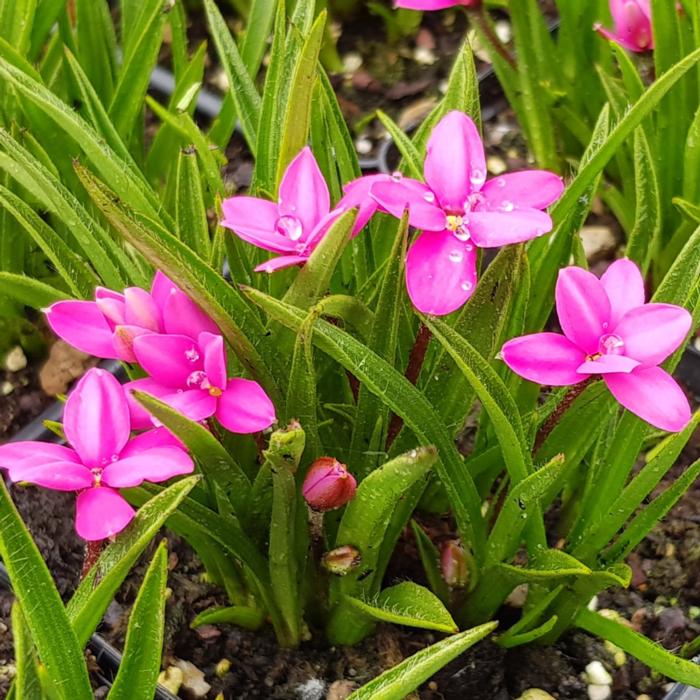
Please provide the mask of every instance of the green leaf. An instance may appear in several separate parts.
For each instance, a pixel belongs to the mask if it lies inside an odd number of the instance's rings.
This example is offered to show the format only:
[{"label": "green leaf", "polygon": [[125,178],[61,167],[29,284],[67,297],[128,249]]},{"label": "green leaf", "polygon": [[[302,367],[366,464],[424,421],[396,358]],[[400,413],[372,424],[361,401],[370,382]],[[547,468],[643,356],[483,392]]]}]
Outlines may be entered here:
[{"label": "green leaf", "polygon": [[177,177],[176,212],[176,218],[179,237],[205,261],[211,253],[211,245],[207,215],[202,188],[202,181],[197,162],[197,152],[195,147],[188,147],[180,151],[178,162]]},{"label": "green leaf", "polygon": [[39,310],[46,308],[57,301],[71,298],[63,292],[47,284],[23,275],[0,271],[0,286],[3,295],[11,298],[23,304]]},{"label": "green leaf", "polygon": [[21,53],[25,53],[28,46],[37,7],[37,0],[6,0],[0,3],[0,35]]},{"label": "green leaf", "polygon": [[203,625],[224,624],[232,624],[249,630],[256,631],[263,625],[265,618],[265,613],[261,609],[247,606],[232,606],[230,607],[218,607],[210,608],[198,614],[192,622],[190,626],[194,629]]},{"label": "green leaf", "polygon": [[508,577],[513,587],[523,583],[537,583],[548,582],[554,579],[565,578],[573,576],[588,576],[592,573],[590,569],[574,557],[560,550],[548,549],[539,553],[536,559],[531,566],[525,567],[516,566],[511,564],[503,563],[496,565],[494,575]]},{"label": "green leaf", "polygon": [[498,622],[490,622],[480,626],[449,637],[418,652],[355,691],[349,696],[347,700],[402,700],[426,680],[444,666],[479,641],[490,634],[497,626]]},{"label": "green leaf", "polygon": [[[124,46],[123,61],[119,71],[118,79],[109,108],[109,115],[117,131],[126,139],[133,134],[135,123],[143,108],[143,99],[148,89],[151,73],[157,61],[163,35],[163,30],[168,14],[173,6],[173,0],[146,0],[142,5],[138,20],[134,25],[129,43]],[[136,128],[143,128],[140,124]]]},{"label": "green leaf", "polygon": [[107,546],[96,563],[80,583],[67,606],[68,616],[81,644],[86,644],[99,623],[109,604],[129,572],[151,540],[197,482],[199,477],[193,476],[184,479],[161,491],[141,508],[130,525],[114,542]]},{"label": "green leaf", "polygon": [[382,590],[375,598],[364,600],[348,596],[345,599],[348,604],[362,613],[377,621],[439,631],[452,634],[458,631],[458,627],[445,607],[438,597],[426,588],[410,581],[407,581]]},{"label": "green leaf", "polygon": [[95,89],[104,103],[108,104],[113,94],[115,66],[116,40],[107,2],[103,0],[76,0],[74,4],[76,32],[76,41],[79,59]]},{"label": "green leaf", "polygon": [[228,78],[230,93],[246,140],[252,152],[256,152],[256,146],[260,116],[261,100],[236,44],[214,0],[205,0],[204,5],[211,34],[220,59]]},{"label": "green leaf", "polygon": [[326,292],[330,285],[331,278],[350,236],[356,217],[356,210],[351,210],[343,213],[336,219],[299,272],[283,298],[283,302],[298,308],[307,309],[313,304]]},{"label": "green leaf", "polygon": [[450,593],[448,585],[442,575],[440,564],[440,552],[419,524],[415,520],[411,520],[411,526],[414,535],[425,574],[431,589],[443,603],[448,604],[450,600]]},{"label": "green leaf", "polygon": [[413,485],[423,480],[435,464],[438,456],[434,447],[421,447],[388,462],[368,475],[360,484],[353,500],[348,504],[341,520],[336,539],[335,547],[350,545],[358,550],[360,557],[360,565],[341,578],[334,579],[331,584],[331,598],[336,604],[329,623],[328,633],[330,638],[340,643],[354,643],[368,632],[368,626],[356,618],[344,603],[345,596],[370,595],[381,586],[381,573],[377,571],[377,563],[380,552],[379,544],[383,541],[393,513],[399,502]]},{"label": "green leaf", "polygon": [[200,467],[206,478],[216,483],[231,501],[236,514],[240,517],[245,511],[251,488],[250,481],[245,473],[228,452],[210,431],[202,425],[187,418],[179,412],[156,398],[140,391],[134,391],[133,396],[144,408],[183,442]]},{"label": "green leaf", "polygon": [[535,626],[543,614],[563,589],[563,583],[554,588],[525,610],[521,618],[496,640],[499,645],[508,648],[531,642],[550,631],[556,622],[556,616],[551,617],[539,627]]},{"label": "green leaf", "polygon": [[695,223],[700,223],[700,206],[692,203],[680,197],[674,197],[672,201],[675,206],[692,221]]},{"label": "green leaf", "polygon": [[226,283],[219,273],[211,268],[183,243],[172,234],[161,228],[153,221],[138,219],[117,200],[111,192],[80,164],[76,164],[77,173],[92,198],[116,230],[157,268],[161,270],[176,282],[215,322],[243,365],[264,385],[274,402],[277,396],[275,382],[262,355],[261,350],[272,360],[272,350],[262,346],[267,345],[263,326],[258,317],[235,289]]},{"label": "green leaf", "polygon": [[7,491],[4,482],[0,482],[0,553],[8,571],[15,595],[23,610],[27,626],[49,677],[59,696],[65,700],[91,700],[93,696],[81,647],[71,625],[56,587],[36,545],[21,519]]},{"label": "green leaf", "polygon": [[310,123],[313,91],[318,71],[318,58],[323,38],[326,19],[326,11],[322,11],[315,20],[311,29],[296,60],[291,80],[282,127],[279,157],[277,165],[277,185],[278,185],[288,165],[307,143]]},{"label": "green leaf", "polygon": [[258,72],[263,59],[267,42],[274,19],[277,4],[276,0],[252,0],[241,52],[241,57],[250,75],[254,78]]},{"label": "green leaf", "polygon": [[14,686],[16,697],[22,700],[43,700],[37,666],[37,661],[32,638],[19,602],[15,600],[12,605],[11,618],[15,665],[16,672]]},{"label": "green leaf", "polygon": [[423,158],[414,144],[398,125],[386,114],[382,110],[377,110],[377,116],[391,137],[402,156],[402,166],[405,170],[407,175],[422,181],[423,177]]},{"label": "green leaf", "polygon": [[146,573],[142,584],[132,609],[127,630],[122,660],[112,688],[107,696],[108,700],[151,700],[156,689],[161,663],[165,617],[165,593],[168,569],[167,548],[164,540],[159,546]]},{"label": "green leaf", "polygon": [[622,649],[659,673],[670,678],[675,681],[688,684],[694,687],[700,687],[700,668],[695,663],[678,657],[625,625],[604,616],[600,613],[593,612],[584,607],[579,612],[575,621],[576,626],[590,633],[614,644]]}]

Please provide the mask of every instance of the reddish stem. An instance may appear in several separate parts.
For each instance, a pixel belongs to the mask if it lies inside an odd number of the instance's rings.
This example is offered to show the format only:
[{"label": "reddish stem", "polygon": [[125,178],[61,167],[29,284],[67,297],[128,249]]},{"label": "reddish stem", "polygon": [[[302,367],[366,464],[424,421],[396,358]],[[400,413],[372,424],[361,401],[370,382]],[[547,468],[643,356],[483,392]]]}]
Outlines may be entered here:
[{"label": "reddish stem", "polygon": [[[405,372],[405,376],[411,383],[415,385],[419,377],[432,334],[428,327],[421,322],[409,358],[408,364]],[[403,426],[403,419],[394,413],[391,420],[387,434],[386,447],[387,452],[391,445]]]},{"label": "reddish stem", "polygon": [[479,5],[478,7],[472,10],[467,10],[467,14],[473,23],[478,25],[481,30],[488,39],[490,44],[497,53],[514,69],[516,69],[516,63],[514,58],[504,45],[496,34],[489,20],[486,10],[483,5]]},{"label": "reddish stem", "polygon": [[99,540],[95,541],[86,541],[84,556],[84,560],[81,575],[81,580],[84,579],[97,561],[102,551],[104,540]]}]

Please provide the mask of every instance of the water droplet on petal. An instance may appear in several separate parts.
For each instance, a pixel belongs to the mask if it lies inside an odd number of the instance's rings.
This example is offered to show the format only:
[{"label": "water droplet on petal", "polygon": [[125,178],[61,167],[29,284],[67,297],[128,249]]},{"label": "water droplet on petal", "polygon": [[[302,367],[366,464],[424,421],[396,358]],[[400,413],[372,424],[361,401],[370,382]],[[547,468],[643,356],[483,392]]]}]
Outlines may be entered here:
[{"label": "water droplet on petal", "polygon": [[505,178],[499,176],[496,180],[496,184],[498,188],[503,188],[507,185]]},{"label": "water droplet on petal", "polygon": [[464,242],[470,240],[470,233],[467,227],[462,223],[454,232],[454,236],[460,241]]},{"label": "water droplet on petal", "polygon": [[471,172],[470,177],[470,183],[475,187],[480,187],[484,183],[486,178],[486,174],[483,170],[474,168]]},{"label": "water droplet on petal", "polygon": [[515,209],[514,203],[508,200],[503,200],[500,205],[499,209],[504,212],[511,212]]},{"label": "water droplet on petal", "polygon": [[474,250],[474,246],[471,244],[467,243],[465,246],[465,251],[467,252],[471,252]]},{"label": "water droplet on petal", "polygon": [[191,373],[187,378],[186,382],[187,386],[191,388],[195,388],[199,387],[206,381],[207,377],[206,373],[200,370]]},{"label": "water droplet on petal", "polygon": [[459,250],[452,250],[448,255],[449,260],[454,263],[458,263],[462,262],[463,258],[463,253]]},{"label": "water droplet on petal", "polygon": [[111,462],[115,462],[118,461],[119,457],[119,455],[117,454],[112,454],[110,460],[111,458]]},{"label": "water droplet on petal", "polygon": [[424,193],[423,197],[426,202],[430,203],[434,203],[436,198],[434,193],[430,191]]},{"label": "water droplet on petal", "polygon": [[396,182],[400,182],[403,178],[403,174],[399,171],[394,171],[391,175],[391,179]]},{"label": "water droplet on petal", "polygon": [[197,362],[200,358],[199,352],[194,346],[189,349],[185,351],[185,356],[188,361],[192,363]]},{"label": "water droplet on petal", "polygon": [[469,281],[463,281],[460,286],[462,290],[466,292],[470,291],[473,287],[473,283]]},{"label": "water droplet on petal", "polygon": [[277,232],[293,241],[296,241],[300,239],[303,233],[303,228],[299,219],[293,216],[288,215],[284,215],[277,220],[276,227]]},{"label": "water droplet on petal", "polygon": [[601,337],[599,341],[599,351],[601,354],[612,355],[620,355],[624,353],[624,340],[619,336],[615,334],[606,334]]}]

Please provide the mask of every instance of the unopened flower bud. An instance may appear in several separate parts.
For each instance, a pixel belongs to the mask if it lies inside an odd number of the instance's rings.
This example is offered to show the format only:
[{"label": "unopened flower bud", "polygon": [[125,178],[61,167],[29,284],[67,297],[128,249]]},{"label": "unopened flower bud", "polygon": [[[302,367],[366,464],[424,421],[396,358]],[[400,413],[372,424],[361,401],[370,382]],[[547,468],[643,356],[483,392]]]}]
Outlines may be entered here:
[{"label": "unopened flower bud", "polygon": [[361,557],[358,549],[350,545],[344,545],[328,552],[323,556],[322,563],[325,569],[336,575],[343,576],[359,565],[361,561]]},{"label": "unopened flower bud", "polygon": [[443,544],[441,556],[441,566],[443,578],[450,587],[459,588],[464,588],[467,584],[469,575],[466,554],[459,540],[449,540]]},{"label": "unopened flower bud", "polygon": [[312,509],[322,512],[339,508],[346,504],[354,497],[357,486],[355,478],[348,471],[346,466],[335,459],[330,457],[322,457],[315,461],[311,466],[304,481],[302,490],[305,500]]}]

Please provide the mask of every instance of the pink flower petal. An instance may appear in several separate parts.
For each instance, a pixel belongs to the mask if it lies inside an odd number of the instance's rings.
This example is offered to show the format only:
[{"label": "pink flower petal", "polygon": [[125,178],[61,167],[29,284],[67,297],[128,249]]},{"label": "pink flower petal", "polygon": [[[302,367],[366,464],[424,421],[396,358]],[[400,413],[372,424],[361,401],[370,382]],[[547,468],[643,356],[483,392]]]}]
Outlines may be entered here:
[{"label": "pink flower petal", "polygon": [[115,353],[121,359],[126,362],[133,363],[138,362],[133,349],[133,344],[135,337],[153,332],[149,330],[138,326],[120,325],[115,327],[112,340]]},{"label": "pink flower petal", "polygon": [[480,191],[486,179],[486,164],[483,146],[478,129],[470,117],[460,111],[451,111],[443,117],[433,130],[427,144],[427,151],[424,168],[426,182],[435,194],[441,207],[459,214],[464,210],[464,204],[470,193]]},{"label": "pink flower petal", "polygon": [[191,473],[194,468],[194,463],[186,452],[176,447],[153,447],[110,464],[102,471],[102,482],[113,488],[124,488],[137,486],[144,481],[159,482],[167,480],[175,476]]},{"label": "pink flower petal", "polygon": [[134,517],[135,511],[117,491],[106,487],[95,487],[83,491],[78,495],[76,505],[76,531],[81,538],[88,541],[99,541],[115,535],[124,530]]},{"label": "pink flower petal", "polygon": [[383,209],[397,218],[401,218],[405,210],[409,209],[409,222],[411,226],[423,230],[443,231],[446,224],[446,217],[444,212],[436,203],[436,196],[426,185],[410,178],[404,178],[399,181],[377,182],[372,185],[370,191],[371,195]]},{"label": "pink flower petal", "polygon": [[498,247],[530,240],[549,232],[552,228],[552,221],[547,213],[536,209],[516,209],[510,212],[473,211],[467,216],[468,222],[467,227],[474,242],[481,247]]},{"label": "pink flower petal", "polygon": [[16,467],[31,466],[38,464],[44,464],[52,462],[67,462],[80,463],[77,453],[70,448],[52,443],[33,441],[8,442],[0,446],[0,468],[12,469]]},{"label": "pink flower petal", "polygon": [[322,218],[328,214],[330,209],[330,197],[328,187],[315,159],[309,147],[304,147],[292,161],[287,168],[280,183],[278,210],[280,214],[297,218],[302,224],[302,241],[306,239]]},{"label": "pink flower petal", "polygon": [[165,302],[163,309],[163,322],[166,333],[186,336],[196,339],[201,332],[219,333],[219,329],[211,318],[193,301],[182,291],[174,286]]},{"label": "pink flower petal", "polygon": [[321,241],[328,232],[338,217],[339,217],[347,211],[338,207],[330,212],[321,219],[313,230],[309,234],[299,252],[304,255],[309,255]]},{"label": "pink flower petal", "polygon": [[608,328],[611,313],[609,300],[600,280],[593,274],[581,268],[572,266],[560,270],[556,288],[556,307],[560,324],[565,335],[589,355],[599,351],[599,341],[602,335],[611,332]]},{"label": "pink flower petal", "polygon": [[590,374],[629,373],[639,366],[639,362],[629,357],[622,355],[614,355],[601,355],[598,359],[585,361],[576,371],[580,374]]},{"label": "pink flower petal", "polygon": [[556,333],[539,333],[519,337],[506,342],[502,349],[501,354],[506,365],[518,375],[534,382],[550,386],[568,386],[582,381],[586,378],[577,373],[577,369],[584,361],[586,356],[584,352],[564,336]]},{"label": "pink flower petal", "polygon": [[161,329],[161,313],[153,297],[146,291],[140,288],[132,287],[124,290],[125,306],[125,323],[128,325],[138,326],[158,333]]},{"label": "pink flower petal", "polygon": [[263,199],[245,196],[236,196],[223,201],[222,206],[223,216],[222,225],[230,229],[243,240],[258,247],[277,253],[281,253],[294,251],[296,246],[295,242],[277,231],[277,222],[280,216],[277,204]]},{"label": "pink flower petal", "polygon": [[137,435],[130,440],[120,454],[120,460],[131,457],[150,449],[158,447],[176,447],[181,449],[185,449],[183,443],[168,430],[164,427],[160,427],[151,429]]},{"label": "pink flower petal", "polygon": [[178,411],[191,420],[196,422],[200,422],[214,415],[217,408],[217,398],[209,394],[209,392],[201,389],[193,389],[187,391],[177,392],[166,397],[162,400],[174,409]]},{"label": "pink flower petal", "polygon": [[162,315],[165,304],[173,288],[178,289],[176,285],[161,271],[157,270],[154,276],[151,287],[151,294]]},{"label": "pink flower petal", "polygon": [[76,491],[93,486],[94,479],[91,470],[81,464],[77,464],[73,462],[60,462],[57,461],[31,465],[27,463],[21,466],[15,466],[9,470],[10,479],[15,482],[28,482],[49,489],[61,491]]},{"label": "pink flower petal", "polygon": [[46,318],[49,325],[56,335],[74,347],[96,357],[120,359],[116,355],[112,342],[112,329],[95,302],[85,301],[61,301],[51,305],[46,312]]},{"label": "pink flower petal", "polygon": [[460,5],[465,6],[476,5],[479,0],[395,0],[395,7],[414,10],[429,11],[439,10]]},{"label": "pink flower petal", "polygon": [[125,323],[126,309],[124,299],[117,299],[112,296],[108,296],[103,293],[112,290],[103,290],[101,296],[97,295],[99,288],[96,291],[96,299],[95,303],[100,311],[105,317],[111,329],[116,325]]},{"label": "pink flower petal", "polygon": [[609,41],[615,42],[627,50],[634,52],[638,52],[643,51],[636,44],[630,41],[627,36],[607,29],[599,24],[595,24],[594,28],[599,34]]},{"label": "pink flower petal", "polygon": [[254,270],[256,272],[263,272],[272,273],[278,270],[286,268],[291,266],[302,265],[308,260],[308,256],[296,255],[289,255],[287,256],[281,256],[273,258],[257,266]]},{"label": "pink flower petal", "polygon": [[670,375],[659,367],[640,367],[629,374],[608,374],[603,377],[611,392],[622,405],[636,415],[659,429],[674,432],[682,430],[688,423],[691,417],[691,412],[688,400],[682,390]]},{"label": "pink flower petal", "polygon": [[473,293],[476,283],[476,252],[473,245],[459,241],[448,231],[433,232],[427,231],[422,233],[409,249],[406,262],[406,280],[409,295],[414,306],[422,313],[434,315],[445,315],[461,307]]},{"label": "pink flower petal", "polygon": [[563,179],[554,173],[542,170],[529,170],[500,175],[487,181],[481,191],[490,210],[510,211],[514,208],[539,209],[544,209],[557,200],[560,196],[564,188]]},{"label": "pink flower petal", "polygon": [[275,408],[268,396],[259,384],[253,381],[240,378],[235,378],[229,380],[225,391],[219,399],[215,417],[224,427],[233,432],[245,434],[257,432],[266,429],[276,422]]},{"label": "pink flower petal", "polygon": [[628,311],[644,305],[645,297],[644,281],[638,267],[630,259],[619,259],[611,264],[600,279],[610,301],[611,309],[610,328],[614,329],[620,320]]},{"label": "pink flower petal", "polygon": [[206,332],[200,334],[198,339],[200,348],[204,355],[204,370],[207,376],[209,383],[214,387],[222,389],[226,386],[227,378],[226,353],[223,337],[220,335],[214,335]]},{"label": "pink flower petal", "polygon": [[123,294],[107,288],[98,285],[95,289],[95,297],[96,301],[111,300],[118,301],[122,303],[126,302]]},{"label": "pink flower petal", "polygon": [[137,337],[134,341],[134,351],[139,362],[145,371],[159,384],[175,388],[184,388],[188,386],[188,379],[193,372],[203,371],[203,358],[195,340],[184,335],[172,335],[150,334]]},{"label": "pink flower petal", "polygon": [[76,451],[86,467],[91,468],[104,466],[119,454],[129,439],[130,429],[129,410],[124,390],[115,377],[105,370],[93,368],[85,373],[67,399],[64,411],[63,424],[66,438]]},{"label": "pink flower petal", "polygon": [[684,341],[692,326],[692,317],[684,308],[675,305],[654,303],[634,308],[625,314],[615,328],[615,334],[620,336],[625,343],[624,350],[625,354],[634,358],[646,366],[658,365],[677,349]]},{"label": "pink flower petal", "polygon": [[391,176],[384,174],[374,174],[358,178],[344,185],[344,195],[338,203],[337,208],[346,210],[353,208],[358,208],[358,214],[353,229],[353,235],[359,233],[367,224],[376,211],[382,209],[377,201],[370,196],[371,187],[376,184],[382,182],[391,182]]},{"label": "pink flower petal", "polygon": [[[134,397],[132,393],[135,390],[143,392],[163,401],[176,391],[171,387],[167,387],[150,378],[144,378],[129,382],[123,385],[129,409],[131,426],[133,430],[139,430],[152,428],[154,424],[152,417],[146,410]],[[124,449],[128,449],[128,445]]]}]

